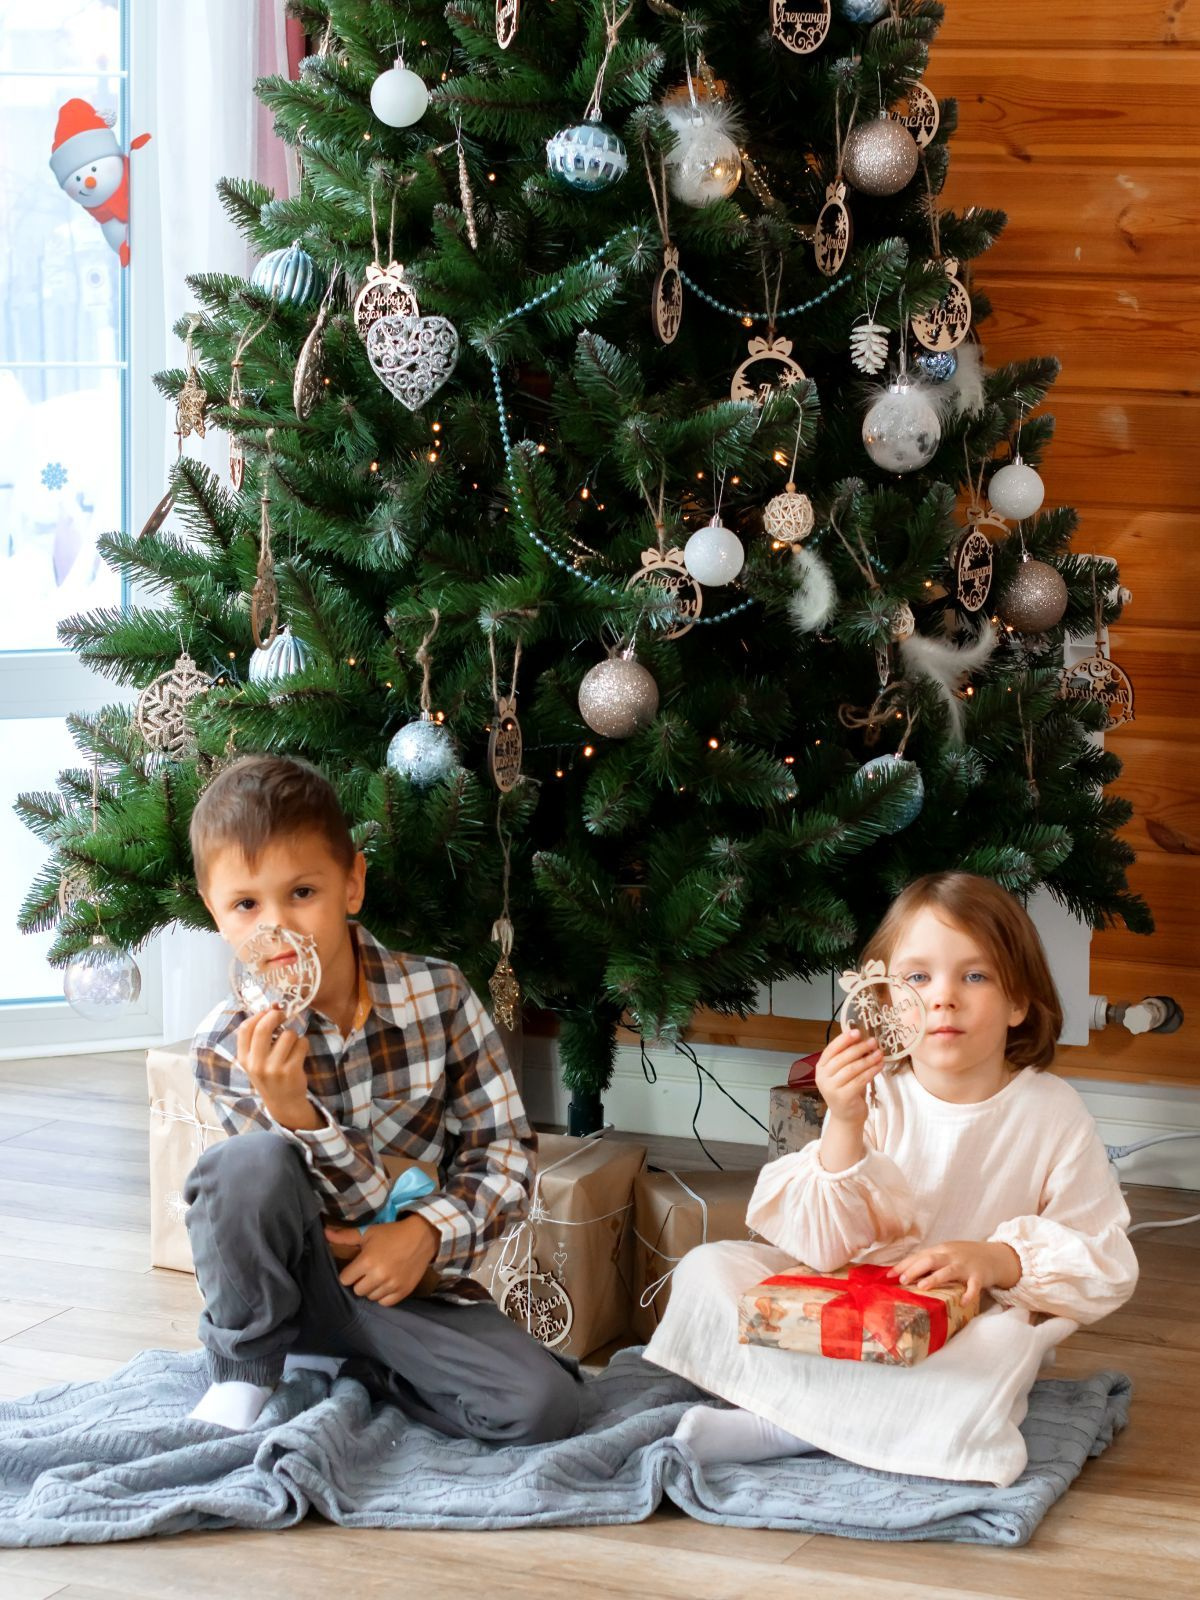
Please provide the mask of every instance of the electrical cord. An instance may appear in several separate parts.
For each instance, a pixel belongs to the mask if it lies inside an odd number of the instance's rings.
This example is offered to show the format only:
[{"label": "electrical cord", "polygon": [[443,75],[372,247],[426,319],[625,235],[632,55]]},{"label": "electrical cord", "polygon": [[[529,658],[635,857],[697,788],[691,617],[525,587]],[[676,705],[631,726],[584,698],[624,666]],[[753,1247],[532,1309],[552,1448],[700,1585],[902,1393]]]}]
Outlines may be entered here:
[{"label": "electrical cord", "polygon": [[[1118,1161],[1136,1152],[1151,1146],[1182,1139],[1200,1138],[1200,1129],[1152,1136],[1128,1145],[1121,1146],[1107,1145],[1106,1150],[1109,1161],[1114,1167]],[[1200,1221],[1200,1212],[1183,1218],[1141,1222],[1130,1227],[1126,1232],[1130,1235],[1151,1229],[1179,1227]]]}]

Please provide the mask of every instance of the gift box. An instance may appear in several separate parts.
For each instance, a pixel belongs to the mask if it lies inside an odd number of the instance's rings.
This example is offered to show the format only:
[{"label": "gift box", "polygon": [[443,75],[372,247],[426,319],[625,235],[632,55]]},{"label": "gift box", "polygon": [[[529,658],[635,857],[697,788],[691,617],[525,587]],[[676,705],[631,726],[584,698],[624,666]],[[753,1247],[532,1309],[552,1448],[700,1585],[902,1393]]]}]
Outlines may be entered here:
[{"label": "gift box", "polygon": [[978,1300],[968,1308],[961,1299],[961,1286],[917,1292],[888,1277],[888,1267],[872,1265],[852,1266],[833,1273],[819,1274],[800,1264],[790,1271],[770,1277],[739,1297],[739,1342],[835,1358],[911,1367],[936,1352],[977,1313]]},{"label": "gift box", "polygon": [[648,1171],[639,1174],[634,1185],[634,1286],[633,1331],[641,1342],[649,1341],[660,1322],[669,1297],[674,1268],[688,1252],[704,1243],[752,1238],[746,1223],[747,1209],[758,1175],[757,1171],[714,1171],[710,1169],[696,1172]]},{"label": "gift box", "polygon": [[645,1164],[645,1146],[621,1141],[540,1135],[536,1179],[527,1217],[490,1248],[471,1276],[485,1285],[505,1313],[555,1352],[582,1357],[630,1332],[633,1301],[633,1187]]},{"label": "gift box", "polygon": [[188,1044],[147,1051],[147,1080],[150,1105],[149,1136],[150,1201],[150,1265],[192,1273],[193,1264],[186,1224],[187,1207],[182,1194],[186,1179],[199,1157],[213,1143],[227,1136],[210,1097],[195,1083]]},{"label": "gift box", "polygon": [[768,1161],[799,1150],[820,1137],[826,1106],[816,1087],[815,1074],[817,1054],[798,1059],[790,1070],[788,1083],[771,1089],[768,1122]]}]

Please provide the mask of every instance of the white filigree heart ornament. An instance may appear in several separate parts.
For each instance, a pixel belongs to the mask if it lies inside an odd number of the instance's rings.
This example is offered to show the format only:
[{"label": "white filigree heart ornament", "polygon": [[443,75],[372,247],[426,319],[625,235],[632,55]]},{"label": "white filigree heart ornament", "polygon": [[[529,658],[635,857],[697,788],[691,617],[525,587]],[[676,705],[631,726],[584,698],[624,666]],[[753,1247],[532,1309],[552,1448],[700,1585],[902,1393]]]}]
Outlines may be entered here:
[{"label": "white filigree heart ornament", "polygon": [[441,316],[392,315],[379,318],[369,328],[366,343],[368,358],[375,374],[394,397],[411,411],[419,411],[445,383],[455,370],[459,351],[458,333],[453,324]]}]

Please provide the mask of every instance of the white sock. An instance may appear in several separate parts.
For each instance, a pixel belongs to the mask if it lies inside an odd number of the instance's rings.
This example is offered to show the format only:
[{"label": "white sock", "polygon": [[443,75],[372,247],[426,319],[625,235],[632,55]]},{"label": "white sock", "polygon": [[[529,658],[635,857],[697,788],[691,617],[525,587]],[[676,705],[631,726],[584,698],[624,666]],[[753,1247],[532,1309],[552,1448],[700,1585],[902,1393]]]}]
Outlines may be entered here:
[{"label": "white sock", "polygon": [[212,1384],[190,1415],[192,1419],[213,1423],[232,1431],[246,1431],[254,1425],[274,1389],[241,1381],[227,1381]]},{"label": "white sock", "polygon": [[320,1372],[332,1379],[336,1378],[345,1362],[345,1358],[297,1353],[288,1353],[285,1357],[283,1374],[285,1378],[294,1372],[308,1370]]},{"label": "white sock", "polygon": [[725,1409],[697,1404],[686,1411],[673,1436],[686,1445],[701,1464],[727,1462],[746,1463],[807,1453],[816,1448],[795,1435],[763,1418],[742,1409]]}]

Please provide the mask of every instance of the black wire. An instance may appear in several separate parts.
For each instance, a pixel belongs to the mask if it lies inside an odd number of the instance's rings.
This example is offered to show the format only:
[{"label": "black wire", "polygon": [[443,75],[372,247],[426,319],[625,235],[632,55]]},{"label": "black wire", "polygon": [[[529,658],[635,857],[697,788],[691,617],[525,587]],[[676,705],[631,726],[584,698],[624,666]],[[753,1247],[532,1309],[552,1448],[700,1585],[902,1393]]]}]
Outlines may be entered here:
[{"label": "black wire", "polygon": [[639,1035],[639,1044],[642,1070],[645,1081],[651,1085],[657,1084],[658,1079],[657,1071],[647,1053],[644,1038]]},{"label": "black wire", "polygon": [[677,1052],[682,1053],[691,1060],[698,1073],[702,1073],[711,1080],[720,1091],[764,1132],[769,1134],[769,1128],[734,1097],[711,1071],[701,1063],[692,1048],[683,1041],[675,1045]]}]

